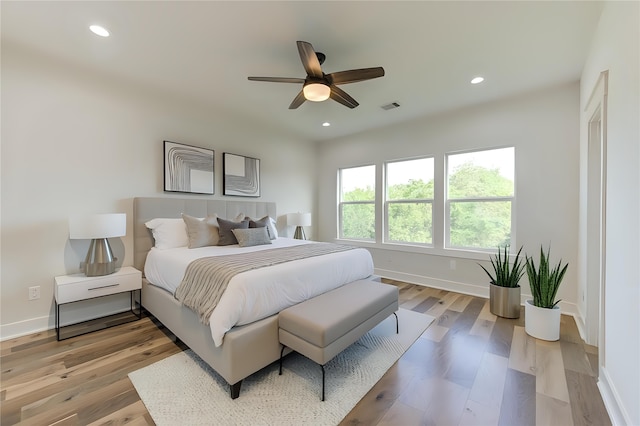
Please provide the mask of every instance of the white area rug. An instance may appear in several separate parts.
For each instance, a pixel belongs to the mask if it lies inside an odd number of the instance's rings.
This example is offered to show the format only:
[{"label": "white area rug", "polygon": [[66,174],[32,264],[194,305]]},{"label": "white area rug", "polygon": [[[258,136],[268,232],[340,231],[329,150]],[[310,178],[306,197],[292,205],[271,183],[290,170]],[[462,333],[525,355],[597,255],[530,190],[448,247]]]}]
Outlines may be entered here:
[{"label": "white area rug", "polygon": [[283,362],[283,376],[279,375],[277,362],[254,374],[243,381],[239,398],[231,401],[227,383],[190,350],[175,355],[129,374],[130,379],[157,425],[336,425],[348,414],[355,405],[413,343],[433,321],[434,317],[400,308],[399,313],[400,334],[395,333],[395,317],[392,315],[332,360],[326,366],[326,400],[321,402],[321,369],[317,364],[296,353],[286,356]]}]

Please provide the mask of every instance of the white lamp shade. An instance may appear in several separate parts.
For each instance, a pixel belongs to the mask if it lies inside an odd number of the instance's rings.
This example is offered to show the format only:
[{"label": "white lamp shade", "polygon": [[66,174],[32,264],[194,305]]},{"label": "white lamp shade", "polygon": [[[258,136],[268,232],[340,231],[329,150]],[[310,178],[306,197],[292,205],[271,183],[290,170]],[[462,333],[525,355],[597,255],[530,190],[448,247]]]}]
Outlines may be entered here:
[{"label": "white lamp shade", "polygon": [[303,92],[304,96],[307,100],[316,102],[323,101],[329,98],[331,91],[330,87],[324,84],[320,83],[311,83],[303,86]]},{"label": "white lamp shade", "polygon": [[292,226],[311,226],[311,213],[291,213],[287,215],[287,225]]},{"label": "white lamp shade", "polygon": [[114,214],[102,214],[75,216],[69,218],[69,229],[70,239],[94,239],[118,237],[126,235],[126,213],[116,213]]}]

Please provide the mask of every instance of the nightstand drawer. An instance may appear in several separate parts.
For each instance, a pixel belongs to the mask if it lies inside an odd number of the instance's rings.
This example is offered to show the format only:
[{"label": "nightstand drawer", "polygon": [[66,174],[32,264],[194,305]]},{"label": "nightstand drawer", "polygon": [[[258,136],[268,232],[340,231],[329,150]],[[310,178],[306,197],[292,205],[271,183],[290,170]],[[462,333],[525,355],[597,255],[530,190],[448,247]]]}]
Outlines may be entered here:
[{"label": "nightstand drawer", "polygon": [[99,277],[87,277],[81,274],[73,276],[56,277],[55,299],[58,304],[62,304],[118,293],[141,289],[141,273],[133,268],[128,268],[124,271],[121,270],[113,274]]}]

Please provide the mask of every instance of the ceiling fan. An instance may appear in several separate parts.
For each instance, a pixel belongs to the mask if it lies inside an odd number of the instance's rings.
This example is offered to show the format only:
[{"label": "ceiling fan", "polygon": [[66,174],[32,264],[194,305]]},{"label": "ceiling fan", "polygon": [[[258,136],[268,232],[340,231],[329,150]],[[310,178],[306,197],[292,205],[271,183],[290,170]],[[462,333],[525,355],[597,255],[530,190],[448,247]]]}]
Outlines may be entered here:
[{"label": "ceiling fan", "polygon": [[297,41],[298,51],[303,65],[307,73],[307,78],[265,77],[247,77],[252,81],[259,81],[303,84],[303,88],[289,105],[289,109],[297,109],[305,100],[316,101],[323,101],[330,98],[350,108],[358,107],[359,103],[343,90],[338,87],[339,85],[372,79],[384,76],[384,69],[379,67],[356,69],[326,74],[322,71],[321,67],[326,57],[322,52],[316,52],[310,43],[303,41]]}]

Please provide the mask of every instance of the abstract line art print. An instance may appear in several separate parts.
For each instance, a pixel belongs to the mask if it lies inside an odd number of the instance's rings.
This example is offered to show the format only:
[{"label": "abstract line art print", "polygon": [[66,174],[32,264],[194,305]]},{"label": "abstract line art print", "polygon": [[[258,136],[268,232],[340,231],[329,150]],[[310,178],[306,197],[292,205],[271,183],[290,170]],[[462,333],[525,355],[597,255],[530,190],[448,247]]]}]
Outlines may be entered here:
[{"label": "abstract line art print", "polygon": [[260,197],[260,161],[259,159],[228,153],[223,153],[223,195],[229,195],[251,197]]},{"label": "abstract line art print", "polygon": [[164,191],[169,192],[181,192],[203,194],[214,194],[214,151],[209,149],[201,148],[164,140]]}]

